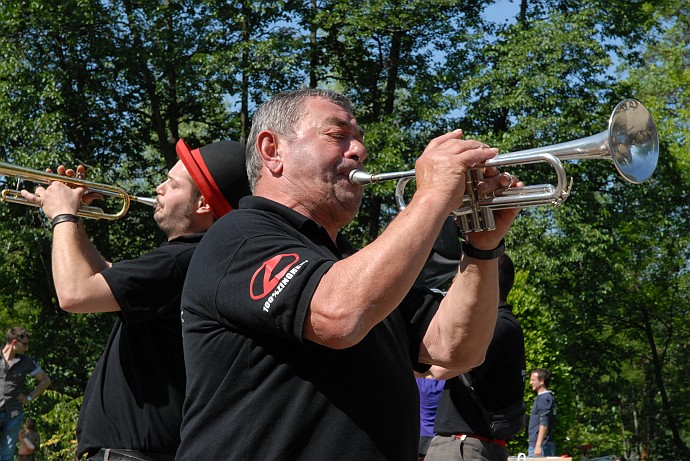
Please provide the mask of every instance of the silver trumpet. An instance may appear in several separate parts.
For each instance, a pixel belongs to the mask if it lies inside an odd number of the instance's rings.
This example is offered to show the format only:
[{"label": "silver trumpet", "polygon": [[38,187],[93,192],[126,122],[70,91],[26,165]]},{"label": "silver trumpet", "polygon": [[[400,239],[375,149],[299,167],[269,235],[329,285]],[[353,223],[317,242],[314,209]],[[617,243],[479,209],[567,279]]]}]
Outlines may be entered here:
[{"label": "silver trumpet", "polygon": [[[650,178],[655,170],[658,161],[659,147],[658,133],[652,117],[642,103],[633,99],[626,99],[617,104],[610,117],[607,130],[595,135],[549,146],[501,154],[469,170],[466,176],[466,193],[461,207],[451,213],[458,218],[463,232],[476,232],[495,229],[493,210],[545,205],[558,206],[566,200],[570,193],[573,179],[568,180],[562,161],[592,159],[603,159],[612,161],[619,174],[628,182],[638,184]],[[479,196],[476,191],[477,183],[483,179],[482,170],[487,167],[534,164],[541,162],[550,163],[556,174],[555,185],[550,184],[530,185],[523,187],[511,187],[496,191],[490,196]],[[415,176],[415,170],[374,174],[370,174],[360,170],[352,170],[349,176],[350,182],[356,185],[365,185],[390,180],[398,180],[395,196],[399,210],[405,209],[404,188]]]}]

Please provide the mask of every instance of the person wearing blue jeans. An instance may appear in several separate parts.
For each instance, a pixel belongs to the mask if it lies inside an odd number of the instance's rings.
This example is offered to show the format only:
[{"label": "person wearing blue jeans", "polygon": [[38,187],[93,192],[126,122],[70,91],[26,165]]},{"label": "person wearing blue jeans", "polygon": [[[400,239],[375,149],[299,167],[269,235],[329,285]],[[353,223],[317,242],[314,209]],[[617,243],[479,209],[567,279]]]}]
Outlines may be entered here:
[{"label": "person wearing blue jeans", "polygon": [[0,452],[0,459],[9,461],[13,459],[18,438],[18,434],[21,428],[23,420],[23,412],[20,410],[9,414],[6,412],[0,412],[0,425],[2,428],[2,446]]},{"label": "person wearing blue jeans", "polygon": [[556,404],[554,395],[548,388],[551,377],[551,373],[548,369],[538,368],[532,371],[530,378],[530,384],[533,390],[538,393],[534,402],[529,422],[529,438],[528,457],[539,457],[556,456],[556,450],[553,430],[556,423]]},{"label": "person wearing blue jeans", "polygon": [[[0,385],[3,391],[0,400],[0,431],[1,435],[0,444],[0,461],[10,461],[14,459],[19,432],[23,421],[23,405],[30,403],[47,389],[51,382],[48,376],[33,359],[26,355],[29,347],[29,332],[22,327],[13,327],[8,330],[2,356],[2,363],[0,369]],[[24,390],[25,379],[28,374],[38,380],[38,385],[30,392],[25,395]]]}]

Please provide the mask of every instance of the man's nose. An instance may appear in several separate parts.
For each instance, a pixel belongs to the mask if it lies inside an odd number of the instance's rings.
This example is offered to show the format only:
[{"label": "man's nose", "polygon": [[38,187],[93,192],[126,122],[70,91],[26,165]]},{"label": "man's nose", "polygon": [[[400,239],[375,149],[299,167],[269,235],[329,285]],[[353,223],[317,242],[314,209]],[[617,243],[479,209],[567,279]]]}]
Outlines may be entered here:
[{"label": "man's nose", "polygon": [[167,181],[165,181],[157,186],[155,190],[157,195],[163,195],[164,189],[165,184],[166,186]]},{"label": "man's nose", "polygon": [[353,140],[350,144],[348,151],[346,152],[346,156],[355,160],[361,163],[368,157],[368,153],[366,148],[362,142],[357,140]]}]

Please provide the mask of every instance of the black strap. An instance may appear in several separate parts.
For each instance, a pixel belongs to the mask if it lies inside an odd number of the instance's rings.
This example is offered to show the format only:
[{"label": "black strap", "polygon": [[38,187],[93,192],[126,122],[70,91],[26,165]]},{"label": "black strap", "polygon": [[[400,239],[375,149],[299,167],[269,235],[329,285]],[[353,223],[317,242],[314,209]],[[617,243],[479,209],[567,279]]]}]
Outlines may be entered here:
[{"label": "black strap", "polygon": [[490,260],[495,259],[501,256],[505,253],[505,239],[502,239],[496,248],[489,250],[482,250],[478,249],[473,246],[468,242],[463,240],[461,244],[462,251],[465,255],[476,259],[483,260]]},{"label": "black strap", "polygon": [[480,397],[476,391],[473,386],[472,377],[470,373],[460,374],[459,376],[465,387],[467,391],[472,398],[476,405],[480,411],[486,424],[486,426],[489,430],[489,438],[493,439],[491,432],[491,422],[492,418],[490,413],[486,409]]}]

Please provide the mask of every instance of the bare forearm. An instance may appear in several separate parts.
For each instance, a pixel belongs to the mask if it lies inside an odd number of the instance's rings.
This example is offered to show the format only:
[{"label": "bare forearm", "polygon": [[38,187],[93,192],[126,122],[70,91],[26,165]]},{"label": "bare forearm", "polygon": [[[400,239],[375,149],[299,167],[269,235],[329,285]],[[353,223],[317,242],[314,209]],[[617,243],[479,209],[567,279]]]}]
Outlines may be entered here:
[{"label": "bare forearm", "polygon": [[35,399],[43,393],[51,384],[51,380],[47,374],[42,370],[41,370],[34,376],[38,382],[34,389],[25,396],[22,395],[18,398],[25,404],[29,403]]},{"label": "bare forearm", "polygon": [[99,273],[111,266],[111,263],[104,258],[93,244],[85,231],[83,222],[80,222],[78,226],[78,244],[84,257],[94,273]]},{"label": "bare forearm", "polygon": [[544,440],[548,432],[548,427],[540,424],[536,443],[536,447],[540,448],[541,449]]},{"label": "bare forearm", "polygon": [[39,382],[35,388],[29,394],[33,400],[34,399],[38,397],[43,394],[46,389],[50,386],[51,382],[52,381],[48,378]]},{"label": "bare forearm", "polygon": [[107,264],[97,251],[90,241],[81,224],[68,222],[60,224],[53,229],[52,262],[54,280],[58,293],[63,290],[74,289],[81,281],[98,273],[106,268]]},{"label": "bare forearm", "polygon": [[498,292],[497,260],[479,260],[463,255],[457,276],[432,321],[423,340],[420,352],[420,361],[452,370],[468,370],[482,364],[493,333],[497,316]]},{"label": "bare forearm", "polygon": [[113,311],[119,309],[106,282],[99,273],[111,265],[103,259],[90,241],[81,224],[70,222],[60,224],[53,229],[52,262],[53,275],[56,291],[61,307],[65,310],[72,312],[98,312]]},{"label": "bare forearm", "polygon": [[[391,313],[400,303],[411,287],[424,264],[446,217],[445,210],[429,201],[422,199],[414,201],[393,220],[378,239],[357,253],[337,263],[324,275],[312,300],[309,318],[305,327],[305,336],[311,340],[335,348],[348,347],[358,342],[378,323]],[[434,214],[434,206],[440,210]]]}]

